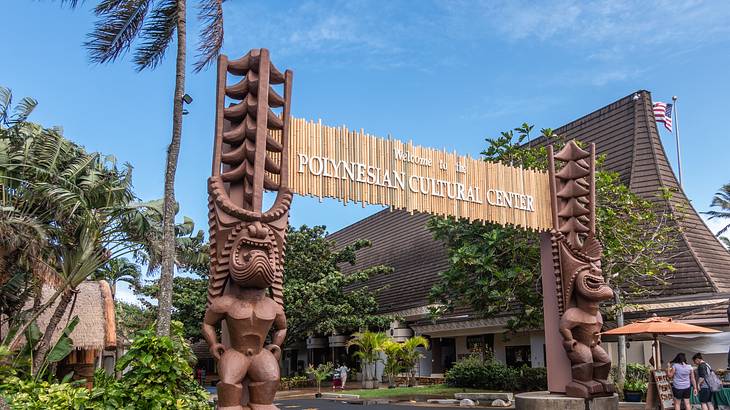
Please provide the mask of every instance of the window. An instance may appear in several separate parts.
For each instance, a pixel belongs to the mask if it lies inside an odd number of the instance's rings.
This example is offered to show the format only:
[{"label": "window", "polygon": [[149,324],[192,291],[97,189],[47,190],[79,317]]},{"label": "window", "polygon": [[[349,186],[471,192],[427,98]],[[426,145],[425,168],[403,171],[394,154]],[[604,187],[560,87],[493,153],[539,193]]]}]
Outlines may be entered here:
[{"label": "window", "polygon": [[531,349],[530,345],[522,345],[520,346],[508,346],[505,348],[506,356],[506,364],[510,367],[521,367],[525,366],[530,367],[532,366],[531,359]]}]

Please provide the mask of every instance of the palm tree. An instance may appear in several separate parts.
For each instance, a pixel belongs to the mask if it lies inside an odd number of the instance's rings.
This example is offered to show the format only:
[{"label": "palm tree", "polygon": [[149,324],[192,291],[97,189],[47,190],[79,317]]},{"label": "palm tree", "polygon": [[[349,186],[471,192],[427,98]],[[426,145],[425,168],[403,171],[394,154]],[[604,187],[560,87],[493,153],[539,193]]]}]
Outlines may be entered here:
[{"label": "palm tree", "polygon": [[[716,211],[708,211],[703,213],[709,215],[709,219],[715,219],[730,220],[730,183],[729,183],[722,186],[720,190],[716,192],[711,203],[711,207],[716,207],[720,209]],[[730,223],[729,223],[718,231],[716,235],[719,237],[726,246],[730,245],[730,241],[726,238],[720,237],[730,229]]]},{"label": "palm tree", "polygon": [[[182,131],[183,99],[185,92],[185,78],[187,37],[186,0],[101,0],[93,10],[98,19],[85,45],[90,53],[90,60],[95,63],[109,63],[124,55],[134,46],[133,63],[138,71],[156,68],[163,60],[166,52],[175,36],[176,40],[176,60],[175,87],[173,99],[172,137],[167,153],[164,189],[164,205],[162,223],[161,269],[157,335],[170,335],[170,326],[172,303],[172,281],[174,273],[175,245],[175,207],[174,184]],[[197,72],[205,68],[217,57],[223,42],[223,25],[222,0],[198,0],[198,17],[202,23],[198,50],[200,54],[193,68]],[[78,0],[60,0],[73,7],[77,6]]]},{"label": "palm tree", "polygon": [[[94,279],[99,280],[106,280],[110,285],[113,300],[116,310],[116,286],[118,282],[124,282],[129,284],[136,288],[141,286],[140,280],[141,274],[139,266],[125,258],[116,258],[110,260],[100,269],[94,275]],[[119,321],[116,314],[115,317],[118,343],[116,344],[115,355],[115,363],[122,354],[124,335],[119,325]],[[115,377],[121,378],[121,370],[115,369]]]},{"label": "palm tree", "polygon": [[[129,219],[124,222],[128,232],[133,234],[131,240],[141,245],[135,252],[135,256],[140,261],[148,266],[148,273],[155,272],[161,268],[162,262],[162,234],[163,200],[155,200],[131,204],[130,207],[138,208],[139,212],[129,214]],[[203,230],[195,231],[195,223],[190,217],[183,217],[183,222],[175,224],[175,254],[174,263],[176,268],[199,273],[207,276],[209,268],[209,256],[208,247]]]},{"label": "palm tree", "polygon": [[384,367],[384,372],[388,377],[389,387],[396,387],[396,377],[403,369],[403,365],[401,360],[402,354],[402,344],[389,339],[383,344],[383,351],[387,358]]},{"label": "palm tree", "polygon": [[[377,387],[375,380],[377,380],[377,363],[379,360],[379,354],[383,351],[383,347],[388,338],[384,332],[377,332],[366,331],[353,334],[353,339],[348,341],[347,349],[354,346],[359,349],[353,355],[361,360],[361,370],[363,377],[363,388],[373,388]],[[372,367],[372,375],[370,370]]]},{"label": "palm tree", "polygon": [[116,286],[118,282],[124,282],[136,288],[140,287],[140,280],[141,274],[139,266],[125,258],[116,258],[108,261],[103,267],[96,271],[92,278],[95,280],[105,280],[109,283],[112,293],[112,298],[116,301]]},{"label": "palm tree", "polygon": [[421,347],[428,349],[429,344],[428,339],[422,336],[415,336],[408,339],[402,343],[401,352],[401,360],[404,368],[408,371],[409,377],[409,387],[417,384],[416,381],[414,371],[416,365],[418,361],[423,355],[418,348]]}]

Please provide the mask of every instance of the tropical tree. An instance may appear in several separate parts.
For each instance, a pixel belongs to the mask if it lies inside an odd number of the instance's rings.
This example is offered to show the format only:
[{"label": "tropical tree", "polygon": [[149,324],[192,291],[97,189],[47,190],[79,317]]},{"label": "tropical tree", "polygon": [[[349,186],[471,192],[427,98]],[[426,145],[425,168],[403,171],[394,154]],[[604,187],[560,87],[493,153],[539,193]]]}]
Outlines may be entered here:
[{"label": "tropical tree", "polygon": [[[93,11],[98,19],[85,45],[89,52],[91,61],[100,64],[114,62],[134,48],[132,61],[138,71],[158,68],[174,38],[176,46],[175,86],[173,96],[172,137],[167,152],[165,175],[162,226],[161,272],[157,331],[157,335],[169,335],[172,298],[172,281],[175,263],[175,222],[176,206],[174,186],[182,132],[183,98],[185,94],[187,31],[187,0],[100,0]],[[223,23],[222,0],[198,0],[198,17],[202,23],[198,48],[199,56],[193,67],[196,72],[208,66],[217,56],[223,43]],[[74,8],[79,2],[75,0],[60,0]]]},{"label": "tropical tree", "polygon": [[[717,219],[730,221],[730,183],[729,183],[722,186],[715,194],[710,206],[713,207],[719,208],[719,210],[712,210],[703,213],[709,215],[709,219]],[[730,248],[730,241],[727,237],[723,236],[730,228],[730,222],[719,230],[716,234],[718,237],[727,248]]]},{"label": "tropical tree", "polygon": [[415,386],[417,382],[414,371],[419,359],[424,356],[419,348],[423,348],[428,349],[429,345],[428,339],[419,335],[407,339],[403,342],[401,344],[400,358],[404,369],[408,371],[409,379],[408,386]]},{"label": "tropical tree", "polygon": [[116,285],[120,282],[124,282],[130,285],[135,289],[141,286],[140,280],[141,276],[141,272],[139,266],[125,258],[116,258],[108,261],[107,263],[94,273],[93,278],[95,280],[104,280],[109,283],[112,293],[113,300],[116,300]]},{"label": "tropical tree", "polygon": [[366,240],[359,240],[349,245],[341,247],[326,238],[326,230],[324,226],[307,227],[303,225],[299,228],[290,228],[287,237],[287,252],[284,270],[284,293],[288,332],[287,337],[289,342],[300,340],[311,334],[346,334],[364,328],[383,328],[389,325],[391,318],[378,314],[377,289],[371,290],[364,284],[372,275],[391,273],[392,268],[384,266],[376,266],[345,275],[338,266],[343,263],[355,264],[357,250],[370,246],[370,242]]},{"label": "tropical tree", "polygon": [[352,355],[360,359],[361,369],[363,377],[363,388],[377,388],[377,363],[380,359],[380,354],[383,350],[384,346],[389,339],[385,333],[381,332],[364,331],[353,334],[353,338],[346,344],[348,351],[352,347],[357,347],[357,351]]},{"label": "tropical tree", "polygon": [[[451,264],[431,290],[431,300],[438,305],[431,313],[438,315],[460,306],[468,306],[485,318],[507,313],[511,315],[507,326],[512,330],[538,328],[543,324],[542,298],[539,292],[540,270],[539,237],[535,233],[492,224],[475,224],[452,218],[432,218],[428,224],[435,238],[444,241]],[[604,246],[602,269],[607,283],[613,288],[616,299],[611,312],[619,323],[623,322],[623,310],[634,298],[647,297],[667,284],[667,279],[674,269],[671,263],[672,258],[678,256],[679,214],[673,214],[667,205],[671,195],[666,191],[658,191],[655,200],[644,200],[633,193],[622,183],[618,174],[600,170],[600,158],[596,175],[597,221],[597,236]],[[545,147],[526,146],[533,126],[524,124],[511,131],[503,132],[500,137],[487,140],[489,146],[482,153],[485,161],[546,170],[547,162],[547,151]],[[619,340],[619,384],[626,364],[625,344]],[[563,141],[549,129],[542,129],[541,134],[557,142],[558,149]]]},{"label": "tropical tree", "polygon": [[[141,285],[140,279],[141,273],[139,266],[125,258],[116,258],[108,261],[101,269],[97,270],[93,276],[94,280],[104,280],[109,283],[115,305],[115,311],[117,302],[116,297],[117,293],[116,288],[117,283],[122,282],[128,283],[134,289],[138,289]],[[115,351],[115,362],[121,357],[124,346],[123,340],[126,340],[119,323],[119,317],[115,315],[115,326],[118,340]],[[115,374],[117,378],[121,378],[121,371],[115,369]]]},{"label": "tropical tree", "polygon": [[391,339],[384,341],[382,350],[386,357],[383,372],[388,378],[389,387],[396,387],[396,376],[405,369],[401,359],[402,355],[403,345]]},{"label": "tropical tree", "polygon": [[[36,301],[33,308],[28,311],[10,315],[9,332],[6,338],[12,348],[16,348],[25,331],[46,308],[58,302],[48,324],[35,348],[33,370],[40,370],[50,347],[50,341],[79,284],[101,269],[109,260],[130,252],[135,247],[123,222],[131,214],[138,212],[139,208],[127,206],[134,198],[131,189],[131,166],[118,167],[114,158],[88,152],[62,136],[59,129],[48,129],[25,121],[28,110],[8,117],[9,92],[5,92],[1,99],[5,101],[0,129],[0,181],[2,192],[3,211],[0,215],[0,228],[4,233],[1,245],[5,265],[12,262],[11,270],[14,274],[8,283],[15,283],[19,272],[32,279]],[[55,292],[41,304],[40,291],[44,283],[55,285]],[[15,308],[20,309],[25,303],[16,303]],[[35,105],[26,101],[26,108]]]}]

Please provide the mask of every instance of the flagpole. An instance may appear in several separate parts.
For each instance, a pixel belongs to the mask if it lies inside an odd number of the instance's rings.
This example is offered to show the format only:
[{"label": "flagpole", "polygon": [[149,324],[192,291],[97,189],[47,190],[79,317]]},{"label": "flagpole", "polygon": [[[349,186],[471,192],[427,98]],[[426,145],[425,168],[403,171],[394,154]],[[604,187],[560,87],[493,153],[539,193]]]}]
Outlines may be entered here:
[{"label": "flagpole", "polygon": [[673,96],[672,98],[673,104],[672,108],[674,112],[673,119],[675,126],[675,134],[677,157],[678,169],[679,183],[681,188],[683,188],[682,179],[681,157],[680,146],[680,134],[678,117],[677,104],[678,96]]}]

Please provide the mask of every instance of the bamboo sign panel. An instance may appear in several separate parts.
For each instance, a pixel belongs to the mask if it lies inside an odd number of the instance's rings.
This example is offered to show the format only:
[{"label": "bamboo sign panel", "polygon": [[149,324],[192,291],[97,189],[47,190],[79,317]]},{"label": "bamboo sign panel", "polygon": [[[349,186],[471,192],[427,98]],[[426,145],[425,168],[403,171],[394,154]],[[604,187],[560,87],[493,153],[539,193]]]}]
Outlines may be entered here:
[{"label": "bamboo sign panel", "polygon": [[333,127],[303,119],[291,118],[289,130],[289,189],[298,194],[322,198],[335,198],[345,203],[377,204],[405,210],[515,226],[544,232],[552,228],[550,209],[548,176],[545,172],[506,166],[448,152],[419,146],[389,138],[381,138],[359,131],[350,130],[345,127]]}]

